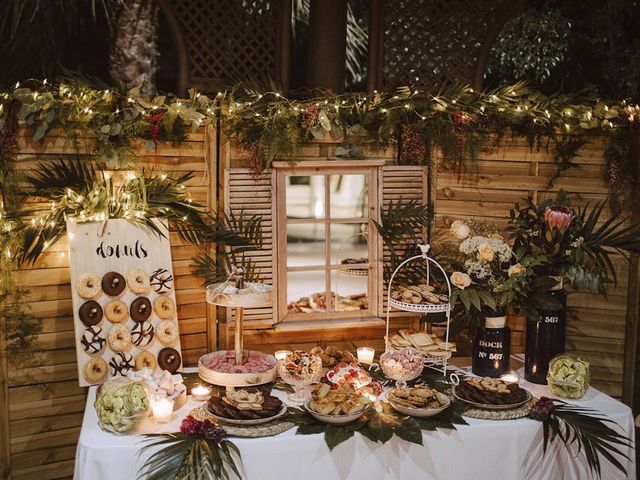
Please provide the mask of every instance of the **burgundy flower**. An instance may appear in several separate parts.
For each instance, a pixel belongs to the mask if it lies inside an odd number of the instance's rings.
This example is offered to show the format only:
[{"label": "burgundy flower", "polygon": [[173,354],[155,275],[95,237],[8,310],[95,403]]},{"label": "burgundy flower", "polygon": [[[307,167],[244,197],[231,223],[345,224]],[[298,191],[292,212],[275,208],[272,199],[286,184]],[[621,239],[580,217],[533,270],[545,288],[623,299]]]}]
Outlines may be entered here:
[{"label": "burgundy flower", "polygon": [[546,207],[544,214],[544,219],[547,225],[551,230],[555,229],[562,230],[566,229],[571,223],[574,217],[571,211],[566,206],[554,206]]},{"label": "burgundy flower", "polygon": [[533,405],[530,411],[529,417],[535,420],[541,421],[545,421],[549,419],[553,411],[556,407],[553,399],[543,396]]},{"label": "burgundy flower", "polygon": [[181,422],[180,430],[184,435],[199,438],[201,438],[219,443],[225,437],[225,431],[220,427],[209,420],[199,421],[192,416],[188,416]]}]

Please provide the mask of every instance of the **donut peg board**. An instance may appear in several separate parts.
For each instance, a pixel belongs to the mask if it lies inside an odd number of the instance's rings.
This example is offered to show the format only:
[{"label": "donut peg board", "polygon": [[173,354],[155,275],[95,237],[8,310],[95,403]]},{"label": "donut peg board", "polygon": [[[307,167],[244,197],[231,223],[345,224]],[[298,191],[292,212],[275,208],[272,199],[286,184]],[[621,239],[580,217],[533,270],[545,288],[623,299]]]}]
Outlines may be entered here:
[{"label": "donut peg board", "polygon": [[[79,384],[83,386],[99,384],[112,377],[126,376],[129,370],[146,367],[176,372],[182,365],[179,332],[169,238],[160,237],[125,220],[115,219],[107,222],[67,223],[71,284]],[[158,229],[167,232],[166,223],[155,218]]]}]

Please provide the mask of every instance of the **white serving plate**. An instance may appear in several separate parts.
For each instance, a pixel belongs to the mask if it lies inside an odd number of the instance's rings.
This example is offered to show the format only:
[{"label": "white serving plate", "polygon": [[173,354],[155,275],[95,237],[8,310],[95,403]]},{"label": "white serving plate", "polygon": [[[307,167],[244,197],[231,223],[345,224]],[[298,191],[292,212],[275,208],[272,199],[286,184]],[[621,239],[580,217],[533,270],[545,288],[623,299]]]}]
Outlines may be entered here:
[{"label": "white serving plate", "polygon": [[488,404],[471,401],[464,398],[458,395],[457,392],[456,385],[452,389],[452,393],[455,398],[477,408],[489,410],[507,410],[517,408],[525,404],[531,400],[532,396],[529,391],[525,390],[526,394],[525,400],[516,403],[508,404]]},{"label": "white serving plate", "polygon": [[256,425],[267,423],[282,417],[287,414],[287,406],[283,404],[281,410],[277,414],[270,417],[263,418],[257,419],[232,419],[224,417],[221,417],[215,414],[209,409],[208,404],[204,404],[203,408],[208,415],[221,422],[233,425],[243,426]]},{"label": "white serving plate", "polygon": [[224,356],[228,352],[224,350],[206,354],[200,357],[198,364],[198,372],[201,379],[208,383],[220,386],[230,386],[239,387],[260,385],[272,382],[277,378],[277,360],[271,355],[256,351],[244,351],[250,354],[257,354],[269,357],[273,360],[275,366],[270,369],[263,372],[249,373],[231,373],[219,372],[208,368],[204,365],[212,358],[216,356]]},{"label": "white serving plate", "polygon": [[444,406],[437,408],[427,408],[409,407],[401,405],[392,400],[391,398],[387,397],[387,399],[394,409],[406,415],[414,417],[424,418],[434,416],[440,413],[450,406],[451,402],[448,396],[442,393],[438,392],[438,396],[441,400],[445,402]]},{"label": "white serving plate", "polygon": [[361,417],[364,414],[368,407],[364,408],[360,411],[350,415],[327,415],[316,412],[309,407],[311,399],[307,399],[304,404],[305,410],[318,420],[324,423],[340,425],[349,423],[354,421]]}]

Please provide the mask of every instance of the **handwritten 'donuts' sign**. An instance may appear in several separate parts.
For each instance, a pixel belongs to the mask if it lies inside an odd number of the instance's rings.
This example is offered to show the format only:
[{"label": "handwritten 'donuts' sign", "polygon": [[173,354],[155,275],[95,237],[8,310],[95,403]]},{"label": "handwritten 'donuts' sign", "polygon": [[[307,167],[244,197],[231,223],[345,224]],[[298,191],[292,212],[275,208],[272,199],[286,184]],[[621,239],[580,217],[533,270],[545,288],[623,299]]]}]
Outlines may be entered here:
[{"label": "handwritten 'donuts' sign", "polygon": [[154,220],[159,230],[167,233],[167,237],[160,237],[151,231],[125,220],[108,220],[106,225],[96,222],[79,224],[72,222],[67,223],[73,309],[79,382],[81,386],[103,383],[107,378],[127,375],[129,371],[143,368],[160,369],[175,372],[182,364],[170,246],[166,222]]}]

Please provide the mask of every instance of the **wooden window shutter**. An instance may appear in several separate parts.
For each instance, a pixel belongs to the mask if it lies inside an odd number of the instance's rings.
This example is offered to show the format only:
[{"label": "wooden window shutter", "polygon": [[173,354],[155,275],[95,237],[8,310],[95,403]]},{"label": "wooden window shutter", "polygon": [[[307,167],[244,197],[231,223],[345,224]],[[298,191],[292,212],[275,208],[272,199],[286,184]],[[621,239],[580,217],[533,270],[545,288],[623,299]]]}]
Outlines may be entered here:
[{"label": "wooden window shutter", "polygon": [[[429,202],[428,187],[428,166],[382,166],[379,181],[380,195],[382,206],[381,211],[385,210],[391,202],[407,202],[414,200],[425,205]],[[389,250],[381,240],[381,257],[384,268],[380,268],[379,291],[379,313],[382,318],[386,316],[388,284],[384,281],[384,269],[389,268],[391,264]],[[391,316],[398,317],[416,315],[409,312],[402,312],[394,311]],[[401,255],[407,249],[401,245],[395,249]],[[427,239],[427,232],[418,232],[418,238]]]},{"label": "wooden window shutter", "polygon": [[[272,261],[274,253],[272,229],[273,223],[273,199],[272,177],[270,169],[258,175],[245,168],[230,168],[225,171],[225,213],[239,215],[242,211],[246,216],[258,215],[262,218],[263,240],[262,249],[248,252],[245,255],[253,260],[260,267],[261,282],[273,285],[273,265]],[[264,307],[244,308],[244,321],[245,329],[258,329],[272,326],[274,322],[273,306]],[[227,309],[227,325],[230,326],[234,317],[233,309]]]}]

